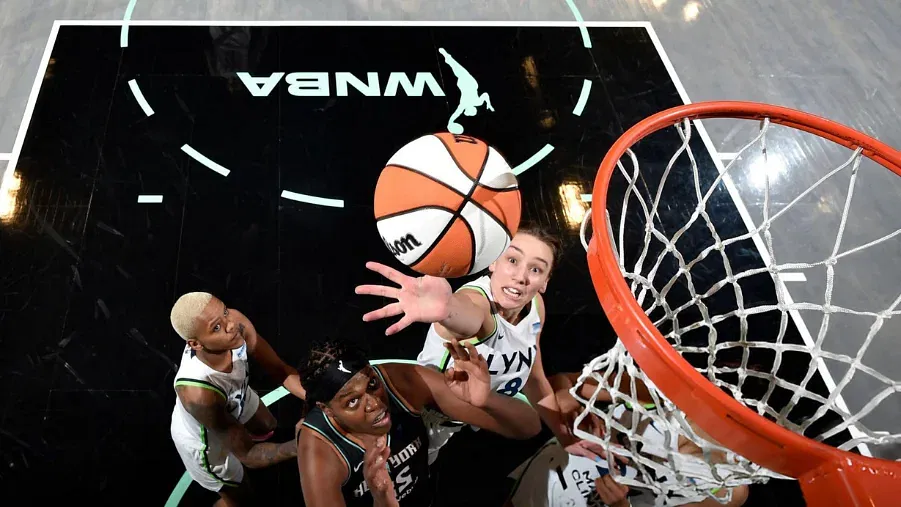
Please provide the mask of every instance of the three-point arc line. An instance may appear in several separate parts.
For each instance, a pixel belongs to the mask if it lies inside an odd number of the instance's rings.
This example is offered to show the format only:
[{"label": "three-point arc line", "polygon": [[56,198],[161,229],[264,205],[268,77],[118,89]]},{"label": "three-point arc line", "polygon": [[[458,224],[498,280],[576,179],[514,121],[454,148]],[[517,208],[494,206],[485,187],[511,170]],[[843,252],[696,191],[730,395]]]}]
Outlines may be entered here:
[{"label": "three-point arc line", "polygon": [[181,148],[186,154],[205,166],[223,176],[229,176],[230,170],[213,161],[196,150],[187,144],[184,144]]},{"label": "three-point arc line", "polygon": [[148,118],[154,114],[154,111],[149,104],[140,89],[138,84],[135,79],[131,79],[128,83],[130,89],[134,97],[145,114]]},{"label": "three-point arc line", "polygon": [[586,26],[585,28],[584,20],[581,15],[573,0],[565,0],[570,9],[574,17],[578,23],[580,32],[582,37],[584,47],[588,49],[592,49],[592,45]]},{"label": "three-point arc line", "polygon": [[539,162],[552,152],[554,148],[551,144],[547,144],[528,159],[512,169],[514,175],[518,176],[525,171]]},{"label": "three-point arc line", "polygon": [[280,197],[291,200],[328,207],[344,207],[344,200],[325,198],[283,190]]},{"label": "three-point arc line", "polygon": [[592,86],[592,81],[589,79],[584,79],[582,89],[579,98],[575,107],[574,106],[573,114],[576,116],[581,116],[582,113],[589,97]]},{"label": "three-point arc line", "polygon": [[128,23],[131,19],[137,0],[130,0],[126,8],[123,18],[123,24],[122,28],[120,32],[120,47],[124,48],[128,47],[128,41],[129,27]]}]

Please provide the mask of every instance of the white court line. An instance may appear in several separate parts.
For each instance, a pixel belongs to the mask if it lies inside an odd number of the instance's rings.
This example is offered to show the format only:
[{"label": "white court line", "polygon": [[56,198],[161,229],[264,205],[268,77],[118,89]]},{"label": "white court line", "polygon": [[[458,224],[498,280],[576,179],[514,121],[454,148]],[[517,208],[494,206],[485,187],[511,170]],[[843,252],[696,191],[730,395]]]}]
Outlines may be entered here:
[{"label": "white court line", "polygon": [[719,152],[718,155],[721,161],[729,161],[733,160],[737,157],[738,153],[734,152]]},{"label": "white court line", "polygon": [[0,153],[0,160],[11,160],[12,154],[10,153]]},{"label": "white court line", "polygon": [[130,0],[126,8],[123,18],[122,23],[123,23],[121,32],[120,33],[120,47],[124,48],[128,47],[128,36],[131,17],[133,13],[137,0]]},{"label": "white court line", "polygon": [[[733,181],[725,171],[721,158],[718,154],[711,139],[702,122],[698,120],[694,120],[698,133],[706,147],[717,169],[723,176],[722,180],[731,196],[742,219],[748,231],[756,230],[756,227]],[[685,104],[692,104],[690,99],[659,39],[653,26],[648,25],[649,34],[680,96]],[[789,313],[807,347],[813,349],[815,345],[815,341],[797,309],[791,309]],[[823,359],[816,358],[817,369],[830,392],[834,392],[836,384]],[[758,233],[751,237],[764,263],[768,268],[773,264],[762,238]],[[777,277],[773,283],[779,283],[787,305],[794,305],[794,300],[781,278]],[[851,414],[841,394],[836,397],[835,404],[842,410]],[[856,426],[850,425],[848,429],[853,438],[859,438],[865,436]],[[858,448],[864,456],[873,456],[866,444],[859,444]]]},{"label": "white court line", "polygon": [[137,102],[144,112],[146,116],[151,117],[154,113],[154,111],[147,101],[142,92],[138,84],[134,78],[128,82],[129,87],[131,90]]},{"label": "white court line", "polygon": [[575,107],[574,106],[573,114],[577,116],[581,116],[588,99],[592,86],[592,81],[589,79],[583,79],[583,86],[579,98]]},{"label": "white court line", "polygon": [[163,195],[139,195],[137,199],[137,203],[163,203]]},{"label": "white court line", "polygon": [[23,117],[9,158],[10,162],[7,168],[15,169],[24,143],[24,139],[34,111],[40,87],[43,81],[43,77],[47,68],[52,50],[57,38],[60,25],[60,21],[55,21],[52,28],[42,57],[32,87]]},{"label": "white court line", "polygon": [[357,20],[353,21],[331,20],[318,21],[314,20],[162,20],[118,20],[59,20],[55,22],[62,25],[87,26],[121,26],[125,23],[129,26],[258,26],[315,27],[319,26],[354,27],[401,26],[422,27],[514,27],[519,28],[542,27],[567,27],[578,28],[582,26],[593,28],[650,28],[650,21],[586,21],[582,23],[575,21],[398,21],[376,20]]},{"label": "white court line", "polygon": [[285,190],[280,194],[283,198],[299,202],[331,207],[344,207],[344,201],[339,199],[331,199],[308,195]]},{"label": "white court line", "polygon": [[183,152],[184,152],[200,163],[217,173],[223,176],[229,176],[230,170],[213,161],[187,144],[184,144],[181,148]]},{"label": "white court line", "polygon": [[518,176],[539,162],[554,150],[554,146],[547,144],[528,159],[512,169],[514,175]]}]

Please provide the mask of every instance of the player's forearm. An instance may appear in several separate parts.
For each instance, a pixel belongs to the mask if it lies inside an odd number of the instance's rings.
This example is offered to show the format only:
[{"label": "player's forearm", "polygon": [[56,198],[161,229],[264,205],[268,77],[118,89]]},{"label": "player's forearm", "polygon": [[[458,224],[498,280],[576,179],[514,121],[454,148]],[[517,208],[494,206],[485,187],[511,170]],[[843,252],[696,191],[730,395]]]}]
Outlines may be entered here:
[{"label": "player's forearm", "polygon": [[464,294],[456,293],[451,295],[448,304],[448,317],[440,321],[439,324],[452,334],[455,338],[462,339],[469,338],[477,335],[482,326],[484,318],[483,310]]},{"label": "player's forearm", "polygon": [[549,377],[548,380],[551,386],[551,389],[555,392],[564,389],[569,389],[574,386],[577,375],[565,373],[559,373]]},{"label": "player's forearm", "polygon": [[249,468],[265,468],[283,461],[296,458],[297,454],[297,446],[296,442],[292,440],[281,444],[271,443],[258,443],[252,446],[245,455],[241,458],[241,462]]},{"label": "player's forearm", "polygon": [[497,421],[498,428],[492,431],[508,438],[523,440],[531,438],[541,431],[541,421],[535,410],[526,403],[510,397],[496,393],[492,393],[485,405],[481,408]]},{"label": "player's forearm", "polygon": [[306,399],[306,393],[299,378],[299,374],[292,368],[282,384],[287,390],[295,396],[301,399]]},{"label": "player's forearm", "polygon": [[258,336],[256,345],[252,354],[254,358],[263,368],[271,378],[280,384],[284,384],[290,375],[297,372],[293,368],[289,367],[277,354],[268,342],[260,336]]},{"label": "player's forearm", "polygon": [[551,431],[560,443],[565,447],[576,440],[572,433],[572,431],[567,424],[556,401],[556,397],[552,394],[534,404],[536,410],[540,418]]}]

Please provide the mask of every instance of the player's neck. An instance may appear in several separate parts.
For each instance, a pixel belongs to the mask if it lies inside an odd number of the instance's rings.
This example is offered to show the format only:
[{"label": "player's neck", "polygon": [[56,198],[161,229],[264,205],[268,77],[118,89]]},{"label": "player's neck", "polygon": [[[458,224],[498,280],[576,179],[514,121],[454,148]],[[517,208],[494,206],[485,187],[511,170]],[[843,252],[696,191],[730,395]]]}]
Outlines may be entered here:
[{"label": "player's neck", "polygon": [[231,350],[228,350],[220,352],[211,352],[204,349],[196,351],[196,357],[212,369],[225,373],[230,373],[233,365]]},{"label": "player's neck", "polygon": [[517,308],[509,309],[504,308],[500,308],[498,313],[502,318],[512,325],[517,325],[522,319],[527,312],[524,310],[532,303],[530,302],[525,305]]}]

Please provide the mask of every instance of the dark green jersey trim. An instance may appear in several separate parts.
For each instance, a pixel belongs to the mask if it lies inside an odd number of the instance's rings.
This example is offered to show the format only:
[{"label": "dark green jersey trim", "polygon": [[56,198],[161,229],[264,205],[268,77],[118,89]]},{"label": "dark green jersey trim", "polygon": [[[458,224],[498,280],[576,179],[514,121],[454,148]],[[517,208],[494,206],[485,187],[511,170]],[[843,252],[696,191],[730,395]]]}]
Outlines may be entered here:
[{"label": "dark green jersey trim", "polygon": [[221,395],[225,399],[227,399],[225,392],[217,386],[209,382],[195,379],[185,378],[178,378],[175,382],[175,386],[189,386],[198,387],[214,391]]}]

